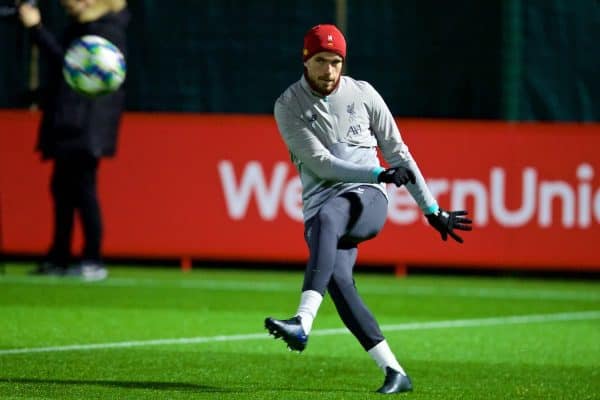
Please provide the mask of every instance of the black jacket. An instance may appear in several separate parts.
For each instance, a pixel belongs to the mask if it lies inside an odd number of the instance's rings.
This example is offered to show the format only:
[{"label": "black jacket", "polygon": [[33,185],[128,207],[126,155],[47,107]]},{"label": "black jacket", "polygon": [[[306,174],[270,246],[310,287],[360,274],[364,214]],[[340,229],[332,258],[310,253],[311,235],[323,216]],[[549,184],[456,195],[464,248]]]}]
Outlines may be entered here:
[{"label": "black jacket", "polygon": [[117,46],[126,58],[126,28],[129,21],[129,13],[126,8],[119,12],[107,14],[97,20],[85,23],[74,22],[66,29],[61,43],[41,25],[32,28],[33,38],[42,51],[42,56],[48,58],[48,82],[42,97],[41,105],[43,113],[37,146],[44,159],[66,157],[77,154],[85,154],[97,157],[109,157],[115,155],[120,120],[125,104],[125,92],[123,86],[116,92],[96,98],[88,98],[70,89],[63,77],[62,72],[63,59],[67,48],[73,40],[84,35],[97,35],[105,38]]}]

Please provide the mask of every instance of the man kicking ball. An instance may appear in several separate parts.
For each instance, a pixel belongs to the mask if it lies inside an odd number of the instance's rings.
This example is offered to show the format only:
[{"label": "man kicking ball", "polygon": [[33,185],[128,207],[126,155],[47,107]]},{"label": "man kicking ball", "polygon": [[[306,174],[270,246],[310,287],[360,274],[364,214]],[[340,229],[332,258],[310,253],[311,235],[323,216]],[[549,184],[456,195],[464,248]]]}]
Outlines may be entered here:
[{"label": "man kicking ball", "polygon": [[[333,25],[316,25],[305,34],[303,53],[304,73],[301,79],[289,87],[276,101],[274,112],[279,131],[300,174],[303,190],[303,213],[305,224],[305,237],[310,253],[305,273],[300,303],[294,317],[282,320],[266,317],[265,326],[271,334],[285,341],[290,349],[300,351],[305,349],[311,329],[324,295],[328,291],[344,323],[385,374],[384,383],[376,392],[387,394],[412,391],[412,383],[391,350],[374,317],[360,297],[354,285],[353,269],[357,256],[357,245],[376,236],[384,226],[388,207],[385,183],[405,186],[420,207],[430,224],[447,240],[448,235],[462,243],[455,230],[471,231],[471,221],[466,217],[467,211],[446,211],[440,208],[430,192],[416,163],[401,137],[392,115],[380,95],[369,83],[341,75],[346,55],[346,42],[342,33]],[[377,153],[377,147],[391,168],[381,168]]]}]

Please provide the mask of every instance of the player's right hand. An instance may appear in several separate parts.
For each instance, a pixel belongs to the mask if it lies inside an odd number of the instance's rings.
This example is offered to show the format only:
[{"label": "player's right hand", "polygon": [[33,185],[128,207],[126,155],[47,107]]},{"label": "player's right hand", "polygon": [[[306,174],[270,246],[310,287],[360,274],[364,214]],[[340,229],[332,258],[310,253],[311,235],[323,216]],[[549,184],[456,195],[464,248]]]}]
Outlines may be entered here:
[{"label": "player's right hand", "polygon": [[378,179],[378,183],[392,183],[399,187],[408,183],[416,184],[416,179],[415,175],[412,170],[400,166],[398,167],[390,168],[383,171],[379,174]]}]

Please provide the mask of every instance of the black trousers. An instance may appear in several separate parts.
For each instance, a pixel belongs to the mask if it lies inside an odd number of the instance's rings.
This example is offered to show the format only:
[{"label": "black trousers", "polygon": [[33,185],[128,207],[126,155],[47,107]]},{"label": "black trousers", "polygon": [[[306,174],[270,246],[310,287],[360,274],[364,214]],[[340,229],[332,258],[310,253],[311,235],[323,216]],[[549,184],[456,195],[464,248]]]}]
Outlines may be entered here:
[{"label": "black trousers", "polygon": [[327,201],[316,216],[305,224],[305,236],[310,252],[309,260],[305,272],[303,291],[314,290],[324,295],[328,291],[343,322],[367,351],[384,339],[378,324],[370,310],[366,306],[359,295],[352,275],[357,255],[357,245],[361,242],[375,237],[383,227],[387,214],[387,200],[381,191],[370,186],[363,186],[335,197]]},{"label": "black trousers", "polygon": [[79,154],[55,159],[51,181],[51,191],[54,209],[54,229],[52,243],[48,255],[48,260],[58,265],[66,266],[71,260],[71,246],[75,214],[79,214],[84,238],[84,245],[82,255],[82,260],[100,262],[101,258],[102,221],[97,192],[97,173],[99,162],[97,158],[84,154]]}]

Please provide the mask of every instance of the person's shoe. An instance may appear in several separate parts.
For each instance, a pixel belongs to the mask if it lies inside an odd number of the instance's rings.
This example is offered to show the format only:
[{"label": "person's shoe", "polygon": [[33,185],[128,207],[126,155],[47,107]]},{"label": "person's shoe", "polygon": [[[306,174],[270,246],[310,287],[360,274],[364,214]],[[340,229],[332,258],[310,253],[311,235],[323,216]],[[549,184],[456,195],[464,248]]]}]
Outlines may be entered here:
[{"label": "person's shoe", "polygon": [[66,275],[72,277],[79,277],[86,281],[97,281],[101,280],[106,279],[108,275],[108,271],[101,263],[95,262],[86,262],[84,261],[78,265],[67,270]]},{"label": "person's shoe", "polygon": [[45,261],[40,264],[33,270],[29,272],[29,275],[44,276],[63,276],[67,269],[63,266],[49,261]]},{"label": "person's shoe", "polygon": [[93,264],[85,265],[85,263],[82,267],[82,278],[87,281],[96,281],[106,279],[108,276],[108,270],[101,264]]},{"label": "person's shoe", "polygon": [[388,394],[398,393],[412,391],[412,383],[408,375],[404,375],[400,372],[395,370],[390,367],[386,367],[386,374],[384,382],[381,388],[377,389],[377,393]]},{"label": "person's shoe", "polygon": [[302,327],[299,315],[290,319],[284,320],[279,320],[269,317],[265,319],[265,327],[269,332],[272,335],[276,338],[282,338],[287,344],[289,349],[301,352],[305,349],[308,339],[308,335],[306,335]]}]

